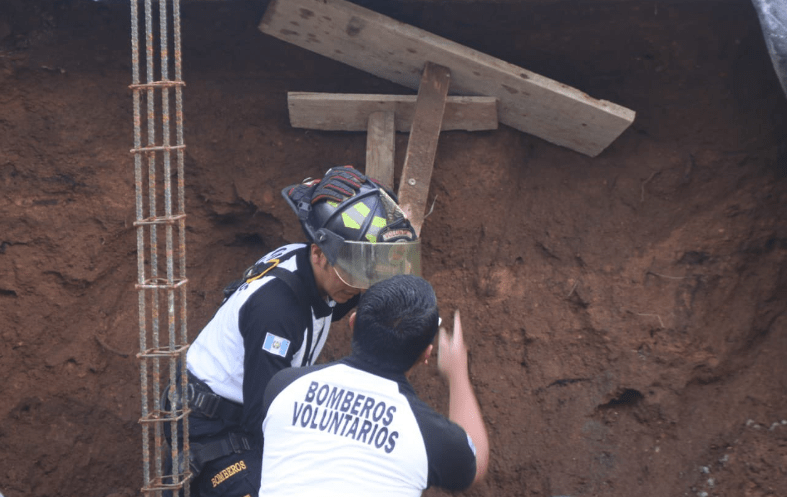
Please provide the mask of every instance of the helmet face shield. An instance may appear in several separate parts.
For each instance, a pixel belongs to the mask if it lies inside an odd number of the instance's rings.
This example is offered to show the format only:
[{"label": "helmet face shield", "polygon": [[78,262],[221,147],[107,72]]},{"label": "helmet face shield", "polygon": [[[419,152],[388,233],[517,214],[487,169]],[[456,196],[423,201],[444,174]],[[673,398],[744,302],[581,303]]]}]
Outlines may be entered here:
[{"label": "helmet face shield", "polygon": [[375,283],[397,275],[404,274],[421,275],[421,251],[420,240],[412,240],[387,243],[380,242],[376,243],[345,241],[339,249],[334,268],[343,282],[352,287],[366,289]]}]

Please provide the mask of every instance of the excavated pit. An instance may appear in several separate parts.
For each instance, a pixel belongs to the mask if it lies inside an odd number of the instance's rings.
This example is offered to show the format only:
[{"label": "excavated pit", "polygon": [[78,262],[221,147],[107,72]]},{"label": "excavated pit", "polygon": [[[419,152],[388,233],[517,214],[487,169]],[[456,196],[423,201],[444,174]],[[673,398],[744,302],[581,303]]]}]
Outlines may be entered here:
[{"label": "excavated pit", "polygon": [[[766,51],[756,14],[749,1],[564,2],[358,2],[390,16],[637,112],[635,123],[597,157],[591,158],[504,126],[492,132],[446,132],[440,137],[429,199],[435,210],[424,222],[425,275],[437,289],[443,315],[462,310],[473,380],[491,437],[492,456],[489,477],[467,495],[574,496],[685,495],[777,497],[787,488],[784,453],[787,446],[787,219],[787,104]],[[92,495],[117,497],[139,495],[142,483],[136,262],[129,11],[121,2],[5,0],[0,7],[0,370],[4,402],[0,407],[0,492],[7,497]],[[288,123],[287,91],[414,94],[412,91],[262,34],[257,28],[266,2],[192,2],[182,5],[186,162],[188,320],[192,338],[213,313],[224,286],[264,252],[303,236],[278,190],[337,164],[364,164],[366,134],[293,129]],[[426,402],[446,412],[445,387],[435,369],[421,369],[411,379]],[[349,350],[346,322],[335,327],[323,360],[336,359]],[[397,176],[407,147],[407,134],[396,136]]]}]

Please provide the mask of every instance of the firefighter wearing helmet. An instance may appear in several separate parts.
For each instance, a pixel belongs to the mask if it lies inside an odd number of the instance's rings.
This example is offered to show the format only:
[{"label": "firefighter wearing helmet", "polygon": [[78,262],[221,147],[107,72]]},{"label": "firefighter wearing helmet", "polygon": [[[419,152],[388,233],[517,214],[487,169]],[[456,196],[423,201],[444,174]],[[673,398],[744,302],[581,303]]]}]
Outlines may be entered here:
[{"label": "firefighter wearing helmet", "polygon": [[420,274],[420,243],[409,221],[390,193],[349,166],[331,169],[323,180],[309,181],[283,189],[282,194],[298,216],[307,238],[321,250],[344,283],[351,287],[365,289],[377,282],[397,274]]},{"label": "firefighter wearing helmet", "polygon": [[[357,305],[360,292],[377,282],[398,274],[420,274],[420,242],[392,193],[350,166],[333,167],[319,180],[309,180],[283,189],[282,194],[297,215],[309,243],[288,244],[267,254],[224,290],[225,298],[213,317],[190,346],[187,355],[189,388],[172,399],[180,409],[187,402],[191,410],[189,416],[190,468],[194,476],[190,484],[191,494],[199,497],[257,495],[261,471],[263,393],[270,378],[284,368],[314,365],[326,341],[331,323],[344,317]],[[180,460],[174,471],[183,472],[186,463]]]}]

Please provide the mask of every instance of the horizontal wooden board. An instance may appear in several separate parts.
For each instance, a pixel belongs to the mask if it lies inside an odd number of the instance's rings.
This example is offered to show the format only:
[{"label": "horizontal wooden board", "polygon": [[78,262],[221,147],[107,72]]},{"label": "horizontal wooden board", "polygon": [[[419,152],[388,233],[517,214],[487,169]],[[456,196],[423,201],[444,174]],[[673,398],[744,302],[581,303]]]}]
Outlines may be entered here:
[{"label": "horizontal wooden board", "polygon": [[[416,101],[416,95],[346,94],[297,92],[288,92],[288,103],[291,126],[298,128],[341,131],[366,131],[368,116],[375,112],[394,112],[396,132],[410,132]],[[442,131],[457,130],[476,131],[497,129],[498,125],[496,99],[492,97],[472,97],[454,96],[447,99],[442,127]]]},{"label": "horizontal wooden board", "polygon": [[635,114],[632,110],[607,101],[595,99],[578,90],[514,65],[343,0],[272,0],[259,26],[260,30],[270,35],[415,90],[426,62],[432,62],[449,68],[451,72],[451,92],[460,95],[492,96],[498,99],[498,117],[501,123],[591,156],[599,154],[633,122]]}]

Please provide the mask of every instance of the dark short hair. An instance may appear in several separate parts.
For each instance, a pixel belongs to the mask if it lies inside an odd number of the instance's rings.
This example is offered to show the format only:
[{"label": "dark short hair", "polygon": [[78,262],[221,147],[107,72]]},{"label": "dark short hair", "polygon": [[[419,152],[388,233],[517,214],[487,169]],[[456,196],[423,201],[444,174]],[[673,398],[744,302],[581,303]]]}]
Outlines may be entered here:
[{"label": "dark short hair", "polygon": [[439,312],[436,296],[431,285],[421,277],[410,275],[397,275],[373,285],[363,294],[358,304],[352,342],[353,352],[371,360],[388,371],[404,372],[411,368],[421,354],[433,341],[438,329],[439,321]]}]

